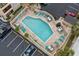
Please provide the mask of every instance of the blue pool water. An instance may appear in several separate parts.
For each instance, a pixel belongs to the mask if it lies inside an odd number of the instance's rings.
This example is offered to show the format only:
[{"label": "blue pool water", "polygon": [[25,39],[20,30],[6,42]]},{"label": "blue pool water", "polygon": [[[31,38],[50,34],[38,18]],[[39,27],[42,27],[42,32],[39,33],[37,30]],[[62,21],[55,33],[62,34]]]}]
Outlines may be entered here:
[{"label": "blue pool water", "polygon": [[28,17],[25,17],[25,19],[23,19],[22,23],[26,25],[27,27],[31,29],[31,31],[35,34],[44,42],[46,42],[48,39],[53,33],[51,29],[47,23],[43,21],[39,18],[34,18],[30,16],[26,16]]}]

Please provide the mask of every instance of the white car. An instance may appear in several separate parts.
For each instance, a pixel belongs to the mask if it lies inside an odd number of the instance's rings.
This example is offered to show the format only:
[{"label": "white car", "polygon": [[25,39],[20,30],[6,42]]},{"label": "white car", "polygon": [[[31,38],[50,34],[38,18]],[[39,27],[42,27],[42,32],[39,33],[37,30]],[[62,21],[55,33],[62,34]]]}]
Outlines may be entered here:
[{"label": "white car", "polygon": [[34,52],[36,50],[35,46],[31,45],[26,49],[26,50],[23,55],[24,56],[31,56]]}]

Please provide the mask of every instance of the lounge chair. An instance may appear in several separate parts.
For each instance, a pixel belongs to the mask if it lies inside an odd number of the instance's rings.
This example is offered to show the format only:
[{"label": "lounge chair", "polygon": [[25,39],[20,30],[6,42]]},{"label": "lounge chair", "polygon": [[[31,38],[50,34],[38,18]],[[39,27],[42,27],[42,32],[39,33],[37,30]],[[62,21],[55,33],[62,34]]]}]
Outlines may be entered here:
[{"label": "lounge chair", "polygon": [[64,39],[64,36],[63,35],[59,37],[63,38],[61,39]]},{"label": "lounge chair", "polygon": [[52,19],[49,15],[45,16],[47,17],[47,19],[49,22],[53,20]]},{"label": "lounge chair", "polygon": [[47,47],[46,45],[46,49],[51,51],[55,50],[54,49],[52,45],[48,45]]},{"label": "lounge chair", "polygon": [[57,31],[60,32],[64,31],[63,30],[62,27],[57,27]]},{"label": "lounge chair", "polygon": [[64,41],[64,36],[60,36],[59,40],[62,42]]},{"label": "lounge chair", "polygon": [[58,40],[62,42],[63,42],[63,39],[59,38]]},{"label": "lounge chair", "polygon": [[59,42],[55,41],[54,43],[56,46],[56,48],[59,47]]}]

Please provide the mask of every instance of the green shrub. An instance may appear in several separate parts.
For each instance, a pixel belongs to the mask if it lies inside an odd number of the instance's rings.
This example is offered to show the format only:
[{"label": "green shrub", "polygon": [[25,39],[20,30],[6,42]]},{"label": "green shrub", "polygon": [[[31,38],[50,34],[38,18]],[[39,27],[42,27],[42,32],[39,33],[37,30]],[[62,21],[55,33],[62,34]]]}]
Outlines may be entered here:
[{"label": "green shrub", "polygon": [[74,51],[68,47],[66,47],[62,50],[59,50],[56,55],[59,56],[73,56],[74,55]]},{"label": "green shrub", "polygon": [[26,32],[24,36],[27,37],[30,35],[27,33]]},{"label": "green shrub", "polygon": [[18,32],[19,30],[19,26],[16,26],[15,31]]},{"label": "green shrub", "polygon": [[5,19],[8,20],[12,17],[9,16]]}]

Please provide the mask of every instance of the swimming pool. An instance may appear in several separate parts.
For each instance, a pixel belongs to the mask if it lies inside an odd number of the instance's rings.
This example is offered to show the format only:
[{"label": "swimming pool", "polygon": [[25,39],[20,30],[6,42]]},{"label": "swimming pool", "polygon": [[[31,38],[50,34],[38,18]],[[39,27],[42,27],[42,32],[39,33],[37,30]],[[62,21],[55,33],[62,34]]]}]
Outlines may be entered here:
[{"label": "swimming pool", "polygon": [[25,17],[22,21],[22,23],[26,26],[31,29],[31,31],[35,34],[44,42],[46,42],[48,39],[53,33],[51,29],[47,23],[43,21],[39,18],[34,18],[30,16]]}]

